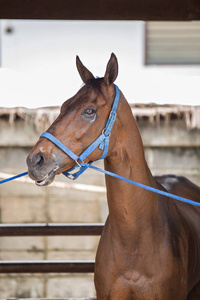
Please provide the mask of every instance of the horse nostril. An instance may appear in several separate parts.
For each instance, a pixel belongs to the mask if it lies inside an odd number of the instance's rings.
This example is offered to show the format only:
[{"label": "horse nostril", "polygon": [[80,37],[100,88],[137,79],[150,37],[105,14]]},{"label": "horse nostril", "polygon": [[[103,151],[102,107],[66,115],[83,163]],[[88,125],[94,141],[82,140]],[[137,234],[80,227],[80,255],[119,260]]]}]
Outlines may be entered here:
[{"label": "horse nostril", "polygon": [[38,153],[36,156],[35,161],[35,167],[41,168],[44,164],[45,160],[45,158],[43,154],[42,153]]},{"label": "horse nostril", "polygon": [[41,169],[43,166],[45,162],[45,158],[43,154],[42,153],[39,153],[35,154],[32,158],[31,160],[28,156],[27,161],[27,163],[29,167],[30,168],[34,168]]},{"label": "horse nostril", "polygon": [[38,156],[36,164],[36,166],[41,167],[44,165],[44,161],[45,161],[44,155],[40,153]]}]

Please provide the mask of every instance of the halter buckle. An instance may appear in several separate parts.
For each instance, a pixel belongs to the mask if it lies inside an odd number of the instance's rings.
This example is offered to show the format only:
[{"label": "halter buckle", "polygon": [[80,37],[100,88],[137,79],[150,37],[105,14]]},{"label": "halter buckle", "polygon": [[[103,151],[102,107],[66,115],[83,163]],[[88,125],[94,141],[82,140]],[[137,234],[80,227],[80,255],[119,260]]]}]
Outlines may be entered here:
[{"label": "halter buckle", "polygon": [[117,114],[117,112],[112,110],[110,113],[109,118],[111,120],[113,114],[114,116],[113,115],[114,119],[116,118]]}]

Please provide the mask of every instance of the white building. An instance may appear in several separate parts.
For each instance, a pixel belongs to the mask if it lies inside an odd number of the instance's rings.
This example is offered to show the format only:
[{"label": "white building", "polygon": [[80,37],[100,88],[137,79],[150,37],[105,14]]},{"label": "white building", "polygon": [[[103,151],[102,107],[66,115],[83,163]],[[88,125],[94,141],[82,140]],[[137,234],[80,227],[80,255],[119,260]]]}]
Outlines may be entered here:
[{"label": "white building", "polygon": [[[114,52],[118,58],[119,64],[119,75],[116,82],[130,103],[147,103],[152,102],[160,104],[173,104],[200,105],[200,91],[199,87],[200,65],[200,22],[159,23],[155,23],[146,30],[146,23],[139,21],[27,21],[1,20],[1,58],[0,81],[0,107],[8,107],[23,106],[32,108],[44,106],[60,105],[67,99],[77,92],[82,83],[75,66],[75,58],[77,54],[95,76],[103,77],[106,65],[111,53]],[[158,43],[163,40],[163,35],[168,61],[163,60],[162,46]],[[146,65],[144,60],[148,57],[154,64]],[[153,59],[157,59],[160,64],[156,65]],[[169,35],[171,31],[174,35],[171,40]],[[168,24],[173,27],[168,29]],[[186,55],[180,60],[181,55]],[[154,51],[157,46],[158,52]],[[195,46],[196,52],[192,51]]]}]

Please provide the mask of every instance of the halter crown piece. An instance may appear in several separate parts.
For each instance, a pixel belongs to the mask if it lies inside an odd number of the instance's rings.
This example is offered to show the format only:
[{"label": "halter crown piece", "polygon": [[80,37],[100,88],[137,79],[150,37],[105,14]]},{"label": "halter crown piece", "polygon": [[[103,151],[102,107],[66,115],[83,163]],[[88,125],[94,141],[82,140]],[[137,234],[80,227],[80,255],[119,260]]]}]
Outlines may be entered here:
[{"label": "halter crown piece", "polygon": [[[120,96],[120,92],[118,87],[115,85],[115,97],[110,114],[110,115],[106,123],[106,125],[102,132],[102,134],[90,145],[79,157],[75,154],[61,142],[55,137],[51,134],[47,132],[45,132],[39,137],[43,137],[46,138],[52,142],[65,153],[73,159],[76,163],[74,167],[67,171],[64,171],[63,174],[69,178],[73,180],[77,179],[83,172],[87,170],[88,166],[84,164],[84,159],[86,159],[98,146],[102,151],[103,149],[103,153],[100,159],[104,159],[106,156],[108,151],[110,134],[114,124],[117,115],[116,111],[118,106]],[[76,169],[77,168],[79,168],[79,170],[73,173],[70,173]],[[91,165],[93,162],[91,161],[87,164]]]}]

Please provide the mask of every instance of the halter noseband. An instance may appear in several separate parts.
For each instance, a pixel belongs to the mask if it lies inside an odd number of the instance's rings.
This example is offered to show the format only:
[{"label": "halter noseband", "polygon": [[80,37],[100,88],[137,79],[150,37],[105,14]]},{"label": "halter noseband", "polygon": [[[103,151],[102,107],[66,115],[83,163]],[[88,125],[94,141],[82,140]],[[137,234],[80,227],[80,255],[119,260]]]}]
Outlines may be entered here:
[{"label": "halter noseband", "polygon": [[[41,133],[43,134],[39,137],[43,137],[46,138],[52,142],[65,153],[73,159],[76,163],[74,167],[67,171],[64,171],[63,174],[69,178],[73,180],[77,179],[88,167],[84,165],[84,159],[88,157],[98,146],[102,151],[103,149],[103,153],[100,159],[104,159],[106,156],[108,151],[110,134],[114,124],[117,115],[116,111],[118,106],[120,96],[120,92],[118,87],[115,85],[115,97],[110,114],[105,127],[102,132],[102,134],[83,152],[79,157],[75,154],[61,142],[55,137],[51,134],[47,132]],[[78,167],[80,168],[77,172],[73,173],[69,173],[71,172]],[[88,164],[92,164],[94,162],[90,161]],[[82,162],[79,163],[78,160]]]}]

